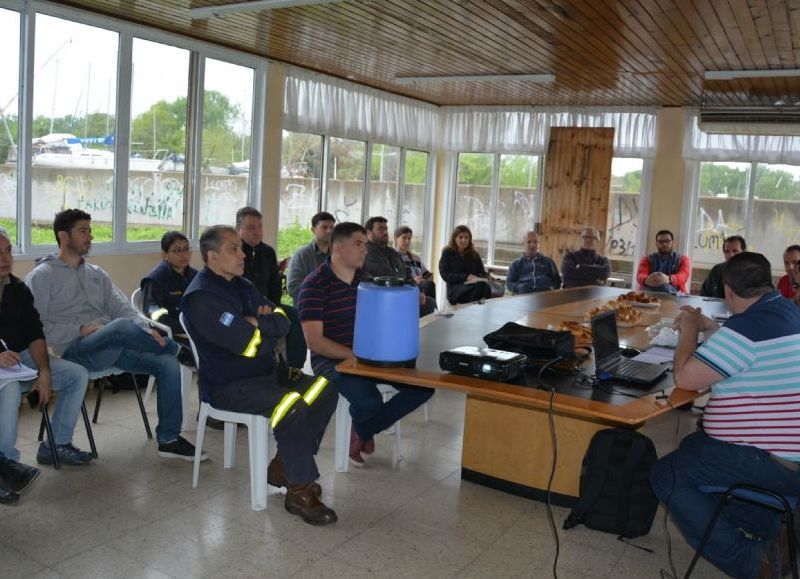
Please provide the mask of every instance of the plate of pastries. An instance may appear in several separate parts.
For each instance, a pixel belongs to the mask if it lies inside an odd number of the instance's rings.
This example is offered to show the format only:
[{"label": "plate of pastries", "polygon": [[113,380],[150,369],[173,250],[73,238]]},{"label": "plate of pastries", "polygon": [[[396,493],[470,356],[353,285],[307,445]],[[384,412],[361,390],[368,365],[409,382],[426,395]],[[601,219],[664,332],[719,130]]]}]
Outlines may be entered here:
[{"label": "plate of pastries", "polygon": [[661,306],[661,301],[658,297],[652,296],[644,292],[638,291],[633,291],[620,295],[617,299],[617,301],[630,304],[635,307],[652,308],[657,308]]},{"label": "plate of pastries", "polygon": [[642,321],[642,313],[627,302],[617,300],[613,300],[602,306],[595,307],[585,313],[585,318],[588,322],[594,317],[603,313],[614,310],[616,313],[616,319],[618,327],[633,327],[639,325]]},{"label": "plate of pastries", "polygon": [[582,322],[574,321],[562,321],[556,328],[557,331],[566,331],[572,333],[575,339],[575,345],[591,345],[592,341],[592,332],[590,328]]}]

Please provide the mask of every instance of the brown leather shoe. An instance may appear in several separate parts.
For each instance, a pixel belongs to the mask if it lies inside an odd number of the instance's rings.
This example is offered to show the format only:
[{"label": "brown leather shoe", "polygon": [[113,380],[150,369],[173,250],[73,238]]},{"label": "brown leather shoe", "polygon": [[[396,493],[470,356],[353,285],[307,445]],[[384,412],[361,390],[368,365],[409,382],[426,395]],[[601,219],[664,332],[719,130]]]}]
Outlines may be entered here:
[{"label": "brown leather shoe", "polygon": [[[269,485],[276,487],[282,487],[289,488],[289,484],[285,474],[282,458],[277,454],[268,465],[267,474],[267,481]],[[322,491],[321,486],[315,482],[310,483],[310,484],[317,498],[321,497]]]},{"label": "brown leather shoe", "polygon": [[297,485],[291,485],[287,490],[285,501],[285,507],[288,512],[299,516],[306,522],[310,524],[320,526],[334,523],[338,520],[335,512],[320,501],[316,495],[312,487],[312,483]]}]

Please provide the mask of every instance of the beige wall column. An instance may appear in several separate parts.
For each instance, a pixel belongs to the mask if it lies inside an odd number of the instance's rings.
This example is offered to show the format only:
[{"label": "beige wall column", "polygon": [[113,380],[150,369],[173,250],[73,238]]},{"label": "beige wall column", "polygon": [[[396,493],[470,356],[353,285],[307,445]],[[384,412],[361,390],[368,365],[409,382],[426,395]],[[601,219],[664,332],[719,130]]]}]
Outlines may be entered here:
[{"label": "beige wall column", "polygon": [[433,160],[435,163],[435,179],[432,192],[433,200],[431,207],[433,214],[433,224],[431,232],[429,234],[431,238],[431,256],[429,268],[431,272],[434,272],[434,277],[438,280],[438,263],[442,248],[447,242],[447,238],[443,239],[441,233],[443,222],[447,215],[447,208],[445,207],[446,189],[446,177],[445,173],[446,163],[446,153],[440,149],[436,154]]},{"label": "beige wall column", "polygon": [[260,192],[261,211],[264,216],[264,241],[273,247],[277,245],[282,142],[283,114],[285,79],[285,66],[278,63],[270,63],[268,67],[266,94],[266,108],[264,116],[264,124],[262,168],[262,176]]},{"label": "beige wall column", "polygon": [[658,113],[656,143],[656,153],[653,164],[652,188],[648,229],[646,235],[647,242],[642,256],[655,250],[654,234],[661,229],[669,229],[679,236],[681,227],[685,165],[682,157],[685,128],[685,110],[681,108],[661,108]]}]

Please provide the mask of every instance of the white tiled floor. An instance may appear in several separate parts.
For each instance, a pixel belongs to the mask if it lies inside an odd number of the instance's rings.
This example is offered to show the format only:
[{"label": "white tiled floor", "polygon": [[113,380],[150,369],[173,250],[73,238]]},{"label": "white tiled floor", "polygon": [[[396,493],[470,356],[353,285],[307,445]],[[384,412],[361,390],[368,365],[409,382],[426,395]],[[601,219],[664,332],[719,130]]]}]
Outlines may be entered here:
[{"label": "white tiled floor", "polygon": [[[199,488],[191,489],[191,463],[159,459],[154,443],[146,440],[132,391],[105,396],[99,424],[94,429],[101,458],[86,468],[45,468],[40,482],[17,506],[0,508],[0,577],[377,577],[550,577],[555,547],[543,504],[460,481],[460,457],[464,396],[442,391],[431,400],[431,422],[425,423],[420,409],[404,420],[404,461],[396,470],[391,467],[391,440],[385,434],[377,438],[377,451],[366,468],[338,474],[333,469],[333,423],[329,428],[318,458],[325,503],[336,510],[340,521],[331,527],[314,528],[285,512],[280,491],[271,487],[267,512],[250,511],[246,432],[239,430],[237,465],[231,470],[222,469],[222,432],[207,430],[206,449],[212,458],[202,466]],[[580,528],[560,532],[561,550],[558,568],[559,577],[659,577],[659,569],[668,568],[662,510],[650,534],[633,542],[655,551],[651,553],[616,540],[615,536]],[[20,448],[26,463],[34,464],[39,415],[23,407],[20,424]],[[654,422],[647,430],[662,454],[672,448],[675,414]],[[691,551],[671,524],[675,564],[682,575],[691,557]],[[694,429],[694,415],[679,412],[681,436]],[[695,577],[720,577],[720,573],[701,561]],[[75,443],[89,447],[80,421]],[[559,528],[569,511],[553,508]],[[151,421],[156,422],[154,399],[148,407]],[[94,392],[87,395],[91,407]]]}]

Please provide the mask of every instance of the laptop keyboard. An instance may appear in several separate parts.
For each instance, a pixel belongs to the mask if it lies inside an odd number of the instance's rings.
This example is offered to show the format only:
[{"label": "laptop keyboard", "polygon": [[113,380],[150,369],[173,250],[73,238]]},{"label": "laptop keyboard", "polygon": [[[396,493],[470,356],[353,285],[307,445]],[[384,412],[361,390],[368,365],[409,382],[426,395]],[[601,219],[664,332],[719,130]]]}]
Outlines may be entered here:
[{"label": "laptop keyboard", "polygon": [[620,359],[612,364],[608,370],[619,376],[624,376],[634,377],[644,371],[650,369],[651,364],[625,359]]}]

